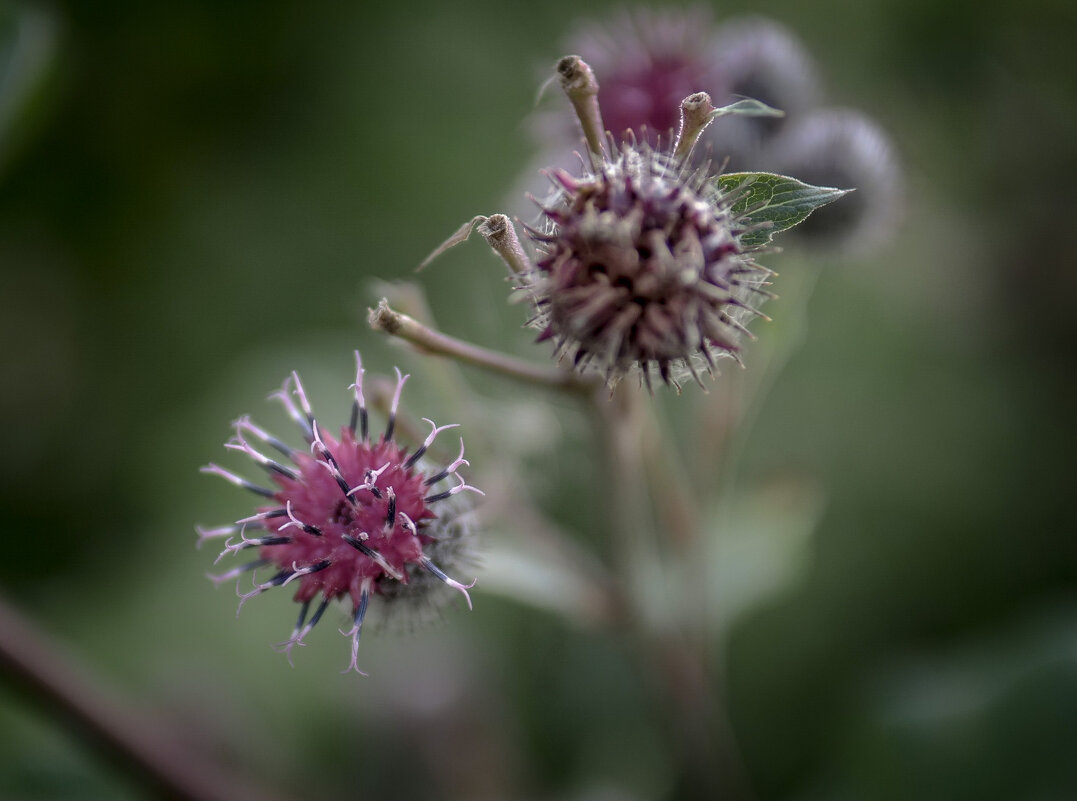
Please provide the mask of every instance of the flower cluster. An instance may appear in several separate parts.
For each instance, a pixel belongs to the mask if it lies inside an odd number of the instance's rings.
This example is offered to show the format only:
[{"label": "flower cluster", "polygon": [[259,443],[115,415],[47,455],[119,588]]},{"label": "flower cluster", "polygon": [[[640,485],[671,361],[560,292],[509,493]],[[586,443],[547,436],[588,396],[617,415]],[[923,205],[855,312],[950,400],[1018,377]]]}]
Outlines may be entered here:
[{"label": "flower cluster", "polygon": [[[672,53],[658,50],[690,35],[693,28],[654,26],[669,35],[644,43],[653,49],[627,73],[611,72],[605,102],[592,67],[577,56],[566,56],[556,64],[561,84],[576,113],[587,144],[587,158],[577,175],[556,167],[546,171],[554,189],[542,202],[540,227],[527,226],[534,257],[525,251],[508,216],[475,217],[433,254],[466,239],[475,223],[534,304],[531,324],[576,371],[596,373],[612,388],[631,373],[650,391],[655,377],[677,389],[687,375],[703,386],[700,372],[713,373],[720,358],[737,360],[751,318],[766,317],[757,307],[769,297],[771,271],[755,262],[775,234],[799,224],[818,208],[846,194],[843,190],[811,185],[776,173],[713,173],[709,159],[693,159],[695,147],[714,119],[728,116],[772,123],[781,113],[759,101],[743,100],[715,108],[710,95],[689,82],[714,76],[690,64],[678,66]],[[357,654],[363,625],[372,602],[388,608],[426,604],[458,590],[471,606],[469,587],[448,575],[469,560],[466,492],[480,493],[458,473],[466,462],[462,439],[458,456],[447,464],[431,461],[430,450],[439,434],[450,428],[425,420],[431,431],[413,451],[394,438],[401,394],[407,378],[398,371],[383,435],[371,436],[358,352],[351,421],[336,434],[320,428],[296,372],[275,395],[302,432],[307,448],[295,449],[244,417],[236,421],[228,449],[242,452],[270,476],[273,486],[262,486],[213,463],[202,469],[265,499],[255,512],[229,525],[199,530],[200,540],[225,539],[218,561],[240,551],[257,550],[257,558],[211,578],[218,583],[235,579],[240,604],[275,587],[295,584],[300,613],[291,636],[278,647],[290,657],[337,598],[351,601],[351,668],[359,672]],[[372,326],[417,343],[426,350],[494,367],[510,374],[560,384],[566,373],[551,370],[555,378],[498,354],[431,331],[382,303],[371,315]],[[643,125],[666,125],[679,110],[679,129],[663,146]],[[628,128],[624,138],[607,136],[602,111]],[[632,115],[645,109],[655,115],[635,126]],[[258,581],[257,570],[271,567],[274,575]],[[253,584],[244,592],[239,585],[248,574]],[[575,388],[591,388],[591,381],[573,381]]]},{"label": "flower cluster", "polygon": [[[442,468],[431,463],[428,453],[438,434],[456,425],[438,426],[426,419],[432,430],[413,452],[394,439],[401,392],[408,378],[398,372],[384,433],[372,437],[363,389],[364,372],[358,352],[351,421],[335,436],[322,429],[314,416],[298,375],[294,372],[274,396],[299,427],[308,447],[296,450],[243,416],[234,423],[234,435],[225,447],[245,454],[271,477],[274,487],[260,486],[214,463],[202,469],[267,500],[253,514],[226,526],[199,530],[200,542],[213,538],[227,538],[218,560],[240,551],[257,550],[257,558],[211,578],[217,583],[235,579],[241,608],[247,600],[273,588],[296,584],[295,600],[302,605],[292,636],[279,646],[290,658],[293,647],[300,646],[334,599],[348,598],[352,611],[350,668],[358,672],[357,655],[362,626],[372,598],[394,603],[401,599],[431,596],[435,584],[460,591],[471,607],[469,587],[451,578],[431,557],[431,552],[459,560],[467,532],[461,492],[478,492],[457,471],[466,464],[462,438],[458,457]],[[243,592],[239,585],[243,576],[272,565],[277,572]],[[267,446],[285,457],[281,462],[258,449]]]}]

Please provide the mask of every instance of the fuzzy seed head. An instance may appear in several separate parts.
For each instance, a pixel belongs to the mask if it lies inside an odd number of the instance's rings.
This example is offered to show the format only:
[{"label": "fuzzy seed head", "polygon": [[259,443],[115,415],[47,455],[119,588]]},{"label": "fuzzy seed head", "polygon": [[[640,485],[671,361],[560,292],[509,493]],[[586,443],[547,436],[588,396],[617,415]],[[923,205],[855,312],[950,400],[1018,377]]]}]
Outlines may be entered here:
[{"label": "fuzzy seed head", "polygon": [[561,355],[569,355],[578,369],[598,368],[612,385],[636,368],[649,386],[653,369],[664,382],[676,385],[679,375],[696,372],[698,365],[710,371],[716,358],[736,355],[746,316],[759,313],[750,305],[764,297],[767,272],[738,241],[739,226],[719,197],[704,196],[705,173],[687,174],[670,158],[647,150],[622,145],[613,161],[608,159],[593,172],[577,179],[560,170],[551,175],[560,192],[542,208],[547,222],[545,230],[531,232],[539,251],[533,293],[538,313],[532,323],[541,328],[540,339],[554,339]]}]

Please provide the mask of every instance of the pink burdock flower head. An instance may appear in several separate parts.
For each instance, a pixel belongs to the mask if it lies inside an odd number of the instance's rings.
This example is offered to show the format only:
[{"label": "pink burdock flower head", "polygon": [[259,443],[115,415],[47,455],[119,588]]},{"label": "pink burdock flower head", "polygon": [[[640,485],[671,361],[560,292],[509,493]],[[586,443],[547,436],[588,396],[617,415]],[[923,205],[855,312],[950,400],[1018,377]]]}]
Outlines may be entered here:
[{"label": "pink burdock flower head", "polygon": [[592,23],[581,25],[567,41],[564,48],[567,52],[580,53],[595,72],[602,76],[598,98],[608,129],[618,138],[630,129],[639,140],[655,146],[658,136],[666,136],[677,127],[679,102],[702,87],[720,88],[726,81],[706,57],[711,20],[707,9],[696,9],[677,14],[666,14],[640,9],[632,13],[622,13],[604,26]]},{"label": "pink burdock flower head", "polygon": [[[363,371],[358,352],[351,421],[334,434],[322,428],[314,416],[299,376],[294,372],[274,396],[299,427],[308,447],[296,450],[243,416],[234,423],[235,434],[225,447],[243,453],[270,475],[272,486],[261,486],[213,463],[201,469],[266,499],[254,512],[230,525],[199,530],[200,540],[226,538],[218,560],[241,551],[257,551],[257,558],[211,578],[217,583],[235,579],[241,608],[248,599],[276,587],[295,585],[295,600],[302,605],[292,636],[280,646],[290,657],[336,598],[351,602],[352,626],[344,633],[352,639],[349,669],[357,670],[358,641],[371,600],[426,599],[444,586],[460,591],[470,607],[469,587],[451,578],[432,557],[431,553],[461,561],[460,544],[466,540],[464,492],[480,493],[458,473],[467,463],[461,438],[458,456],[444,465],[430,462],[429,451],[439,434],[456,425],[437,426],[427,419],[431,431],[413,452],[394,439],[400,396],[407,377],[398,373],[384,434],[372,435],[363,390]],[[274,567],[275,574],[259,582],[257,570]],[[253,585],[244,592],[240,585],[248,573]],[[265,449],[275,450],[284,460],[266,455]]]},{"label": "pink burdock flower head", "polygon": [[[741,18],[717,27],[707,7],[656,9],[639,8],[619,12],[607,19],[580,22],[563,42],[563,50],[580,54],[601,78],[598,98],[607,129],[620,140],[630,131],[636,140],[655,146],[667,141],[678,124],[677,110],[681,99],[695,92],[706,91],[718,106],[748,96],[785,111],[789,116],[732,120],[708,130],[704,137],[717,159],[731,158],[733,168],[758,167],[754,159],[760,147],[780,132],[787,123],[816,103],[818,91],[814,65],[796,38],[781,25],[760,17]],[[563,129],[571,136],[576,135],[567,127]]]},{"label": "pink burdock flower head", "polygon": [[553,339],[560,355],[570,358],[579,370],[599,369],[611,385],[633,370],[649,388],[653,373],[675,387],[680,376],[691,375],[699,382],[698,369],[712,370],[718,357],[736,357],[748,317],[763,315],[753,305],[771,295],[766,288],[769,271],[755,263],[752,251],[738,240],[743,227],[720,197],[706,194],[708,173],[690,171],[673,158],[643,146],[609,144],[611,152],[578,178],[558,169],[549,174],[558,191],[542,205],[546,226],[529,230],[539,252],[529,287],[538,313],[531,323],[541,329],[540,339]]}]

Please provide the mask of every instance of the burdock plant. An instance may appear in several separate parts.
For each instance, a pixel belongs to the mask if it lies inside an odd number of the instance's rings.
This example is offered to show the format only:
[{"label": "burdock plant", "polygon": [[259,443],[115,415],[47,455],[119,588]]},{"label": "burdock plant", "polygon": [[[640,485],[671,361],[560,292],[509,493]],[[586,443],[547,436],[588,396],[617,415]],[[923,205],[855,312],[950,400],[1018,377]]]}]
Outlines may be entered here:
[{"label": "burdock plant", "polygon": [[[742,99],[716,108],[707,92],[693,92],[678,102],[678,128],[663,137],[612,136],[605,130],[599,100],[599,82],[590,66],[576,55],[559,60],[554,73],[577,118],[585,147],[574,172],[555,166],[545,172],[552,190],[535,200],[541,215],[536,225],[516,224],[505,214],[480,215],[467,222],[433,252],[424,265],[477,230],[507,267],[515,296],[532,308],[526,324],[537,331],[537,341],[552,343],[554,365],[544,366],[448,336],[383,300],[370,314],[371,327],[413,344],[422,354],[448,357],[581,399],[596,427],[599,483],[595,495],[604,499],[608,560],[598,562],[548,521],[542,525],[542,540],[554,537],[560,554],[540,553],[524,537],[510,554],[493,545],[487,553],[486,587],[535,602],[536,593],[519,588],[545,576],[568,597],[551,599],[552,590],[537,593],[542,605],[634,632],[658,677],[683,784],[709,797],[741,788],[735,748],[717,721],[722,715],[721,683],[707,676],[706,637],[714,631],[710,549],[700,520],[718,493],[706,475],[691,477],[673,443],[644,402],[659,381],[679,391],[686,376],[707,390],[724,360],[752,367],[745,348],[752,319],[766,317],[759,307],[777,296],[771,291],[776,274],[759,262],[777,251],[773,238],[847,193],[844,189],[815,186],[778,173],[724,171],[720,154],[696,153],[704,131],[728,118],[779,119],[782,112],[756,100]],[[542,515],[514,494],[505,527],[510,530]],[[511,578],[498,576],[498,568],[508,573],[526,557],[528,568]],[[691,445],[702,453],[711,450],[703,432]],[[699,432],[716,429],[706,420]]]},{"label": "burdock plant", "polygon": [[[716,479],[712,456],[727,439],[699,401],[664,392],[658,381],[678,391],[687,376],[709,389],[723,361],[753,365],[745,343],[764,302],[773,300],[774,273],[759,262],[775,253],[774,238],[846,193],[844,189],[815,186],[780,173],[725,171],[723,153],[697,147],[704,131],[728,118],[776,121],[782,113],[757,100],[738,100],[715,107],[710,94],[693,89],[656,117],[675,113],[678,130],[610,136],[602,120],[599,80],[585,60],[570,55],[557,62],[556,76],[577,117],[585,144],[576,171],[553,164],[546,174],[552,189],[536,200],[540,217],[521,240],[515,223],[503,214],[477,216],[435,251],[435,255],[477,230],[507,267],[517,296],[530,305],[527,323],[553,353],[552,361],[528,361],[447,335],[432,326],[416,293],[394,288],[395,298],[411,302],[406,315],[384,299],[369,313],[370,327],[410,344],[424,356],[447,357],[510,377],[541,393],[559,392],[575,401],[594,430],[591,497],[600,505],[602,553],[594,553],[541,512],[503,446],[487,447],[491,518],[500,514],[506,544],[494,543],[483,553],[482,587],[555,610],[579,623],[627,637],[655,696],[646,704],[668,729],[661,742],[678,784],[669,797],[733,798],[745,786],[722,699],[721,663],[713,643],[721,634],[714,598],[712,509],[726,499]],[[359,643],[368,612],[471,601],[473,554],[471,503],[480,492],[460,473],[467,466],[462,439],[443,451],[450,425],[416,424],[400,405],[407,376],[400,373],[378,400],[385,422],[375,427],[368,381],[357,352],[351,417],[340,428],[323,427],[296,372],[273,395],[299,430],[296,438],[277,437],[245,415],[236,420],[227,447],[266,475],[258,480],[214,462],[203,468],[258,499],[231,524],[198,529],[198,542],[222,541],[218,560],[251,557],[210,577],[217,583],[235,581],[240,603],[272,590],[292,591],[300,611],[291,633],[277,646],[290,658],[337,601],[345,607],[350,654],[346,670],[359,671]],[[0,605],[0,661],[64,710],[69,718],[140,768],[139,774],[162,796],[211,801],[269,797],[154,741],[64,675],[67,655],[53,651]],[[673,431],[661,429],[654,394],[702,415],[685,456]]]},{"label": "burdock plant", "polygon": [[[474,218],[436,252],[467,237],[475,223],[534,307],[529,324],[539,330],[538,341],[553,340],[556,360],[571,367],[550,372],[442,335],[382,304],[371,315],[372,326],[417,344],[428,352],[451,355],[532,381],[586,391],[601,381],[613,389],[630,373],[651,391],[654,376],[679,390],[684,375],[705,386],[700,373],[715,374],[718,360],[739,357],[751,317],[766,317],[758,308],[769,297],[772,272],[756,261],[771,249],[772,236],[804,220],[815,209],[844,195],[844,190],[811,186],[789,177],[764,173],[720,173],[691,159],[700,136],[716,118],[727,116],[777,117],[781,112],[757,101],[744,100],[716,109],[707,93],[694,93],[679,103],[680,126],[667,151],[643,142],[620,142],[605,133],[598,101],[599,86],[591,68],[576,55],[558,61],[555,72],[580,121],[588,153],[577,176],[556,168],[547,173],[555,190],[539,203],[545,221],[541,228],[526,227],[535,255],[526,253],[512,223],[503,215]],[[467,538],[459,504],[447,503],[465,491],[478,492],[457,473],[466,462],[463,449],[446,465],[431,465],[428,451],[445,427],[426,420],[431,432],[410,451],[394,439],[401,395],[407,377],[398,372],[383,434],[372,434],[363,387],[364,372],[357,352],[352,417],[336,434],[318,423],[297,372],[273,395],[300,429],[305,447],[295,448],[243,416],[237,420],[227,448],[242,453],[269,475],[266,487],[214,463],[202,468],[265,500],[254,512],[227,525],[199,530],[200,540],[225,539],[218,559],[249,551],[257,557],[210,578],[217,583],[234,580],[241,604],[271,589],[293,584],[300,611],[291,636],[279,646],[290,658],[336,599],[347,599],[352,612],[350,669],[358,670],[359,639],[370,602],[406,604],[432,594],[438,583],[459,591],[471,607],[470,587],[453,578],[426,553],[433,547],[456,558]],[[263,567],[274,572],[267,578],[256,578]],[[250,588],[240,583],[250,573]]]},{"label": "burdock plant", "polygon": [[[595,493],[607,501],[609,564],[588,554],[550,523],[543,526],[556,555],[516,558],[528,564],[525,578],[547,606],[578,604],[573,598],[589,598],[590,608],[571,612],[634,634],[659,677],[683,783],[708,793],[718,790],[713,769],[715,754],[728,768],[736,751],[713,723],[721,687],[708,682],[697,620],[710,577],[695,568],[707,560],[697,521],[701,509],[677,457],[642,403],[658,380],[678,391],[687,375],[705,389],[723,359],[740,363],[752,318],[763,318],[762,302],[772,299],[773,272],[758,261],[774,251],[773,238],[846,193],[770,172],[725,172],[710,157],[694,158],[697,143],[711,124],[723,117],[778,118],[782,112],[749,98],[715,108],[707,92],[691,93],[678,103],[679,127],[663,141],[608,136],[601,118],[598,82],[590,66],[576,55],[559,60],[555,74],[580,123],[585,147],[578,171],[547,170],[552,190],[536,201],[542,216],[521,241],[515,224],[503,214],[477,216],[434,252],[434,256],[478,231],[506,265],[517,294],[532,306],[527,324],[553,345],[554,365],[538,364],[453,338],[382,301],[370,314],[371,327],[411,343],[426,355],[449,356],[541,387],[568,392],[584,402],[597,426],[603,485]],[[249,458],[269,479],[261,484],[215,463],[202,468],[261,498],[254,510],[228,525],[199,530],[199,541],[223,539],[219,560],[247,552],[255,557],[211,577],[217,583],[235,580],[240,602],[291,584],[300,610],[292,634],[277,647],[291,657],[336,600],[345,602],[351,622],[342,631],[351,641],[348,669],[358,671],[359,638],[372,603],[388,608],[430,604],[439,593],[458,591],[471,608],[470,588],[454,576],[472,561],[467,495],[478,493],[459,473],[466,462],[462,439],[456,457],[434,458],[432,450],[446,427],[425,419],[429,432],[404,444],[396,438],[405,376],[398,372],[387,403],[385,429],[372,430],[364,388],[364,371],[357,352],[351,419],[338,430],[325,429],[315,416],[297,372],[274,395],[300,430],[302,445],[292,445],[241,416],[226,447]],[[483,585],[517,594],[522,584],[497,573],[510,567],[494,548]],[[542,517],[521,492],[505,504],[510,528]],[[512,482],[513,466],[505,460],[497,466],[501,482]],[[737,772],[722,771],[719,784],[734,785]],[[664,595],[673,600],[664,608],[649,601]]]}]

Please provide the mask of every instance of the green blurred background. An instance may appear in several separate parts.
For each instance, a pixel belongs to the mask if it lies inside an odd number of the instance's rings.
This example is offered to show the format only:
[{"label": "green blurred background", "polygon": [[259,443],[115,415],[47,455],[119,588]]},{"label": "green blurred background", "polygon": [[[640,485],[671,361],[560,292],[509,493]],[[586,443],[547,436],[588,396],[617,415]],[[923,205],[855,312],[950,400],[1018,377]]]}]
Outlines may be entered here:
[{"label": "green blurred background", "polygon": [[[361,648],[369,679],[338,675],[347,647],[327,620],[290,667],[266,646],[287,637],[295,611],[285,594],[256,599],[235,622],[232,592],[204,580],[214,549],[194,550],[193,523],[220,524],[244,513],[246,498],[196,469],[223,456],[229,421],[244,412],[283,428],[263,397],[296,367],[325,419],[343,419],[352,348],[380,372],[399,362],[414,372],[408,403],[442,422],[453,414],[415,359],[366,329],[365,310],[380,292],[375,279],[411,280],[413,266],[465,218],[501,209],[532,153],[524,125],[540,78],[581,7],[573,1],[505,5],[478,1],[368,7],[322,2],[16,4],[0,3],[1,55],[10,60],[16,29],[32,43],[0,85],[0,528],[0,589],[135,706],[234,769],[299,798],[668,798],[675,793],[670,763],[625,643],[477,587],[475,610],[415,636],[367,636]],[[818,60],[833,104],[860,107],[890,131],[907,173],[904,225],[884,252],[826,265],[810,303],[808,335],[762,406],[740,468],[743,484],[791,475],[810,477],[825,499],[818,525],[782,559],[793,565],[735,615],[724,639],[729,716],[757,799],[1060,799],[1077,797],[1077,517],[1074,510],[1077,311],[1077,183],[1077,10],[1063,0],[797,2],[723,3],[715,14],[766,13],[795,30]],[[471,410],[487,460],[517,459],[542,506],[587,544],[595,522],[584,420],[563,400],[540,405],[516,386],[472,372]],[[134,799],[141,791],[13,689],[0,682],[0,797],[16,799]],[[451,253],[421,278],[443,329],[536,358],[492,258],[475,243]],[[789,254],[769,262],[781,272],[798,268]]]}]

